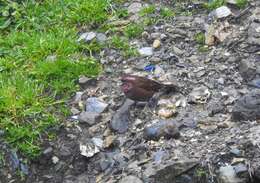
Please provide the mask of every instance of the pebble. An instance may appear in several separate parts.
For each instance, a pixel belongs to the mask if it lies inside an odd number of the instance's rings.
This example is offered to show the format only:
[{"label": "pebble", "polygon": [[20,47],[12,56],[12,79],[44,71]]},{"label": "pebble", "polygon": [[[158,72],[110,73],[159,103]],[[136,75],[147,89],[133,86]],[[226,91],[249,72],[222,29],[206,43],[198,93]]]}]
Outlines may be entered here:
[{"label": "pebble", "polygon": [[52,158],[52,162],[55,164],[57,164],[59,162],[59,158],[57,156],[53,156]]},{"label": "pebble", "polygon": [[105,43],[107,40],[107,36],[105,34],[101,33],[97,33],[96,37],[97,41],[101,43]]},{"label": "pebble", "polygon": [[153,43],[153,48],[155,48],[155,49],[160,47],[161,45],[161,43],[159,39],[155,39]]}]

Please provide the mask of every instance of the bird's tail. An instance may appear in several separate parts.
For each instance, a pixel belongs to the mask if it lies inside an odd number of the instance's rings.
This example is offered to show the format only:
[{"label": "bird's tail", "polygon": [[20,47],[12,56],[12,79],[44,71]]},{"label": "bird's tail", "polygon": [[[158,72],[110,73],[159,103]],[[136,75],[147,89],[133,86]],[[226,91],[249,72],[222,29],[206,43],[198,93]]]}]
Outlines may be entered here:
[{"label": "bird's tail", "polygon": [[180,93],[184,95],[186,95],[186,91],[185,93],[186,90],[182,87],[172,84],[163,84],[162,89],[165,93],[168,93],[172,92],[176,93]]}]

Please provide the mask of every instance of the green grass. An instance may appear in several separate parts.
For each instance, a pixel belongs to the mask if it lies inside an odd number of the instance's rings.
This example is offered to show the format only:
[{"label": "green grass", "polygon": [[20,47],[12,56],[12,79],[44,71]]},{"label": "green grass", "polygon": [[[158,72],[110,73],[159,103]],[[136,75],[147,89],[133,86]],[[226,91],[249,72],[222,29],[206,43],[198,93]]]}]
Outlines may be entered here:
[{"label": "green grass", "polygon": [[248,3],[248,0],[236,0],[236,4],[240,9],[241,7],[241,9],[246,7]]},{"label": "green grass", "polygon": [[139,12],[140,16],[144,16],[155,13],[156,9],[155,5],[150,5],[146,7],[145,7]]},{"label": "green grass", "polygon": [[[28,158],[36,158],[41,152],[41,144],[44,139],[50,139],[55,136],[52,131],[52,127],[62,124],[63,119],[68,115],[68,111],[65,102],[78,88],[76,81],[80,75],[95,76],[100,72],[100,65],[91,55],[94,53],[99,53],[104,46],[94,41],[88,44],[81,42],[77,42],[78,36],[78,27],[84,25],[91,27],[96,27],[100,26],[113,15],[110,9],[110,2],[105,0],[55,0],[35,1],[26,1],[22,4],[13,3],[6,3],[2,4],[9,13],[5,13],[3,9],[0,10],[1,17],[0,22],[0,106],[0,129],[5,131],[4,138],[10,145]],[[56,60],[52,61],[48,60],[48,56],[54,56]]]},{"label": "green grass", "polygon": [[128,43],[128,39],[124,38],[122,38],[119,36],[116,35],[111,38],[111,40],[110,47],[116,49],[120,50],[122,51],[124,56],[127,58],[133,56],[137,56],[138,54],[137,50],[135,49],[137,48],[131,47]]},{"label": "green grass", "polygon": [[160,13],[163,18],[171,18],[175,16],[175,12],[171,9],[167,7],[163,7],[160,9]]},{"label": "green grass", "polygon": [[139,24],[133,23],[132,23],[128,25],[124,28],[124,35],[129,38],[135,38],[140,37],[142,33],[144,30],[143,26]]},{"label": "green grass", "polygon": [[205,44],[205,37],[204,33],[200,32],[201,33],[198,33],[194,35],[194,40],[198,43],[196,44],[201,44],[201,45]]},{"label": "green grass", "polygon": [[204,4],[204,7],[209,10],[212,10],[217,9],[217,8],[222,6],[226,4],[226,1],[224,0],[213,0],[209,2]]}]

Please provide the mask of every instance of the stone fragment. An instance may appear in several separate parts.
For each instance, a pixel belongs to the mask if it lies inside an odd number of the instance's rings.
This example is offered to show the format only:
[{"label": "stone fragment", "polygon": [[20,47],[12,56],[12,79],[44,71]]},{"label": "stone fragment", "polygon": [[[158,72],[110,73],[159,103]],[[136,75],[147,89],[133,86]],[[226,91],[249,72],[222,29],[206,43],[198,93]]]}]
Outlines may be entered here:
[{"label": "stone fragment", "polygon": [[85,40],[83,41],[88,42],[89,42],[93,40],[96,36],[97,34],[94,32],[88,32],[81,34],[78,40],[79,41]]},{"label": "stone fragment", "polygon": [[240,175],[244,173],[248,172],[247,166],[245,164],[241,163],[238,164],[233,166],[234,169],[237,175]]},{"label": "stone fragment", "polygon": [[92,112],[101,113],[105,111],[107,109],[108,105],[108,104],[99,99],[95,97],[91,97],[87,99],[86,102],[86,111],[88,112]]},{"label": "stone fragment", "polygon": [[119,133],[124,133],[128,130],[129,126],[129,111],[130,107],[134,104],[134,101],[130,100],[126,100],[124,104],[119,108],[113,117],[110,124],[110,128],[115,131]]},{"label": "stone fragment", "polygon": [[177,177],[181,175],[185,172],[187,172],[193,168],[198,164],[198,161],[194,159],[182,159],[184,160],[174,161],[170,160],[160,164],[156,164],[150,163],[146,165],[146,168],[143,174],[145,179],[146,178],[149,180],[146,182],[166,183],[169,183],[176,179]]},{"label": "stone fragment", "polygon": [[81,112],[78,119],[79,119],[79,121],[83,123],[87,123],[89,125],[93,125],[97,123],[101,120],[101,115],[99,113],[93,112]]},{"label": "stone fragment", "polygon": [[158,112],[158,114],[160,117],[167,118],[173,117],[176,112],[174,109],[161,108]]},{"label": "stone fragment", "polygon": [[160,121],[148,127],[145,127],[144,130],[144,138],[147,140],[158,140],[161,138],[159,137],[172,138],[176,138],[180,137],[180,133],[177,126],[176,122],[169,120],[160,120]]},{"label": "stone fragment", "polygon": [[256,120],[260,119],[260,90],[255,90],[240,98],[236,101],[232,111],[232,119],[236,121],[243,120]]}]

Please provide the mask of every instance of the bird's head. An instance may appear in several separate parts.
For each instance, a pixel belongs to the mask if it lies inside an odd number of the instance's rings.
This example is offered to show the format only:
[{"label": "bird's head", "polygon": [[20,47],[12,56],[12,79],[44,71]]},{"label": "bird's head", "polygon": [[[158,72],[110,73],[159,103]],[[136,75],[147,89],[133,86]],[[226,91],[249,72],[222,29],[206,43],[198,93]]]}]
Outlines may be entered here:
[{"label": "bird's head", "polygon": [[133,87],[131,83],[128,82],[124,82],[121,86],[121,88],[124,93],[128,93],[132,88]]}]

